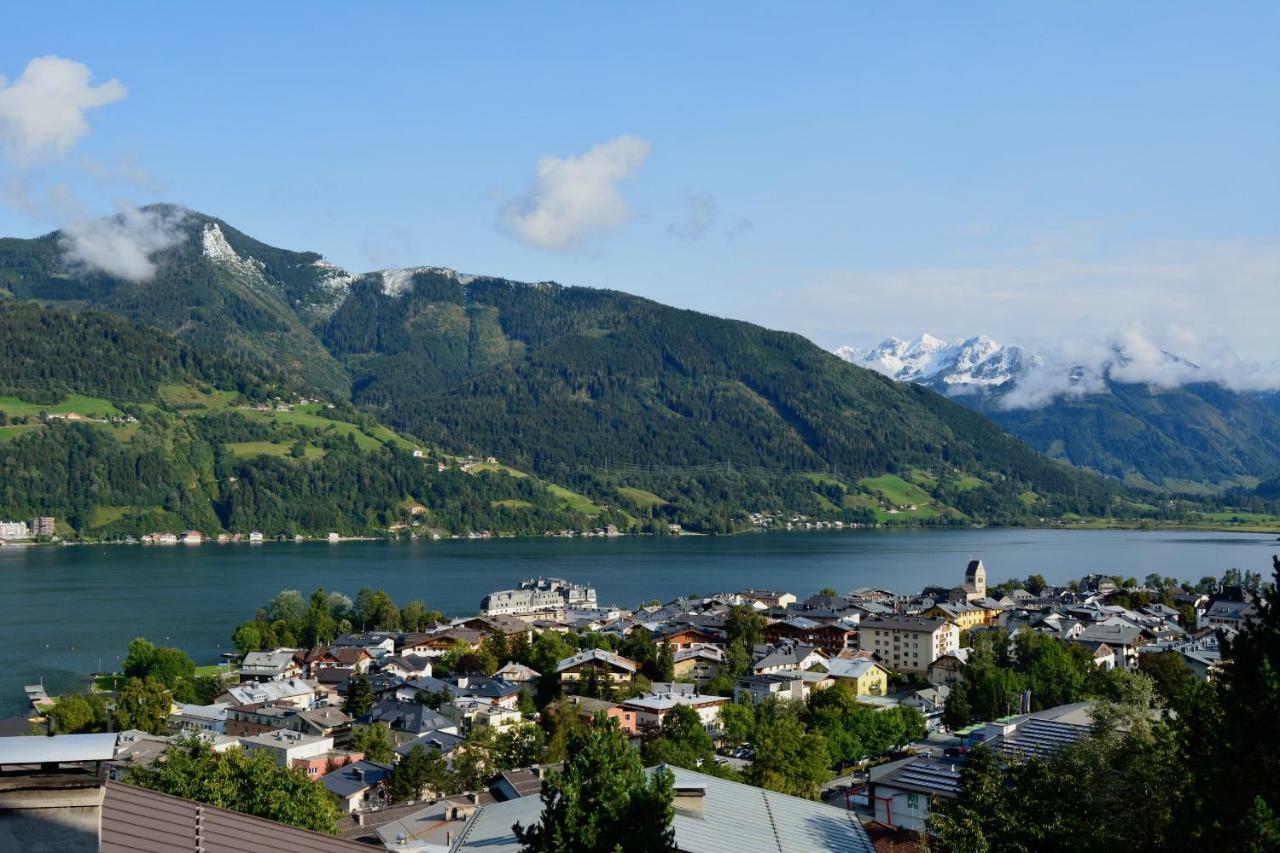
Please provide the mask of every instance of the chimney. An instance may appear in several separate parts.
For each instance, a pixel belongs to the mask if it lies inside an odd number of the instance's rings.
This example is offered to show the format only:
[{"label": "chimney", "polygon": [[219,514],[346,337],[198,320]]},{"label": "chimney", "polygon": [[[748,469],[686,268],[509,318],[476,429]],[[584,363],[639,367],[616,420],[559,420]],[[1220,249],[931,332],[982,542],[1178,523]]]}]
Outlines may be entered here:
[{"label": "chimney", "polygon": [[480,796],[480,792],[475,792],[470,795],[471,801],[473,805],[479,805]]}]

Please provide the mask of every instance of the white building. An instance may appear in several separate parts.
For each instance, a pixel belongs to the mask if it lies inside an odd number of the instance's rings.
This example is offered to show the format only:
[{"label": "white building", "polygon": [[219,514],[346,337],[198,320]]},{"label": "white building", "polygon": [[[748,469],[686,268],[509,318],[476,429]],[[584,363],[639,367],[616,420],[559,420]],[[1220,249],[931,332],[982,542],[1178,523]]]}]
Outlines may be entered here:
[{"label": "white building", "polygon": [[901,672],[927,673],[930,665],[937,659],[958,650],[960,630],[956,625],[944,619],[912,616],[867,617],[861,621],[858,641],[860,650],[873,652],[887,668]]},{"label": "white building", "polygon": [[568,610],[574,608],[594,610],[597,605],[596,590],[588,586],[572,583],[564,579],[539,577],[522,581],[517,588],[494,592],[482,599],[481,610],[484,615],[517,615],[541,612]]},{"label": "white building", "polygon": [[0,540],[12,541],[27,540],[31,538],[30,529],[25,521],[8,522],[4,521],[0,521]]},{"label": "white building", "polygon": [[279,729],[257,735],[241,737],[239,742],[247,751],[269,751],[281,766],[288,767],[295,761],[318,757],[332,751],[334,747],[334,739],[330,737],[311,736],[285,729]]},{"label": "white building", "polygon": [[628,699],[622,703],[624,708],[635,712],[637,724],[641,726],[661,727],[666,715],[677,706],[685,706],[695,710],[706,730],[714,730],[718,725],[720,708],[730,701],[727,697],[694,693],[666,692],[668,693],[654,693]]}]

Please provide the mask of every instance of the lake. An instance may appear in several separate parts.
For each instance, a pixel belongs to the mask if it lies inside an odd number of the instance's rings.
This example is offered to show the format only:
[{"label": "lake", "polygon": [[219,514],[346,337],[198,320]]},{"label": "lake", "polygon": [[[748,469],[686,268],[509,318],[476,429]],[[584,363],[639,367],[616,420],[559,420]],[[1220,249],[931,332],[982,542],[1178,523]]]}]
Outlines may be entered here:
[{"label": "lake", "polygon": [[883,586],[905,594],[931,584],[959,584],[968,559],[984,559],[990,583],[1038,572],[1056,584],[1094,572],[1142,577],[1151,572],[1193,580],[1234,567],[1269,573],[1271,553],[1280,546],[1274,535],[1189,532],[1000,529],[918,530],[871,530],[711,537],[339,543],[0,548],[0,599],[5,607],[0,640],[10,662],[0,671],[0,717],[23,713],[22,685],[42,680],[51,694],[85,688],[90,671],[117,669],[130,639],[138,636],[184,649],[199,663],[214,663],[229,644],[230,631],[282,588],[339,590],[352,597],[363,585],[387,590],[400,605],[415,597],[451,615],[474,614],[483,595],[535,575],[555,575],[596,585],[602,602],[632,607],[643,601],[756,587],[781,588],[803,597],[828,585],[842,592],[863,586]]}]

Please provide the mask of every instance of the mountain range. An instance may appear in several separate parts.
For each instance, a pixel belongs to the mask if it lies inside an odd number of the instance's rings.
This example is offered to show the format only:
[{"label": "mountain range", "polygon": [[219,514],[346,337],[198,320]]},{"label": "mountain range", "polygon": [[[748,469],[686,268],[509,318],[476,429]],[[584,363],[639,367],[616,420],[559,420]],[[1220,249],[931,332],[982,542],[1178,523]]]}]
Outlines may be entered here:
[{"label": "mountain range", "polygon": [[1133,381],[1128,354],[1118,346],[1101,366],[1058,362],[1015,345],[1002,345],[985,336],[945,341],[926,334],[912,343],[893,337],[870,349],[842,347],[835,352],[842,358],[895,379],[927,386],[985,415],[1044,454],[1114,477],[1141,488],[1199,492],[1251,486],[1280,474],[1280,406],[1275,392],[1257,393],[1233,390],[1213,381],[1194,381],[1199,367],[1173,353],[1160,353],[1159,359],[1193,381],[1177,384]]},{"label": "mountain range", "polygon": [[[270,247],[214,217],[168,206],[142,211],[170,229],[146,276],[123,278],[77,256],[66,233],[0,241],[0,302],[11,331],[7,356],[28,366],[1,378],[0,472],[24,472],[0,485],[0,516],[44,513],[74,517],[79,531],[140,529],[161,519],[223,529],[364,532],[399,522],[407,507],[437,519],[444,532],[490,529],[521,532],[609,520],[621,526],[726,531],[802,517],[846,522],[929,523],[1015,522],[1055,516],[1144,512],[1112,483],[1045,458],[986,419],[930,391],[848,364],[800,336],[666,306],[616,291],[466,275],[436,266],[349,274],[317,254]],[[460,480],[406,474],[405,456],[414,448],[449,471],[459,456],[495,457]],[[67,460],[90,442],[109,469],[76,459],[85,475],[76,482],[31,460]],[[73,423],[34,416],[48,402],[69,410],[87,397],[90,410],[114,415]],[[39,496],[53,479],[74,505],[72,513]],[[364,499],[360,479],[376,475],[386,494]],[[294,404],[292,411],[263,412],[278,403]],[[172,468],[158,474],[157,454]],[[122,412],[137,423],[114,423]]]}]

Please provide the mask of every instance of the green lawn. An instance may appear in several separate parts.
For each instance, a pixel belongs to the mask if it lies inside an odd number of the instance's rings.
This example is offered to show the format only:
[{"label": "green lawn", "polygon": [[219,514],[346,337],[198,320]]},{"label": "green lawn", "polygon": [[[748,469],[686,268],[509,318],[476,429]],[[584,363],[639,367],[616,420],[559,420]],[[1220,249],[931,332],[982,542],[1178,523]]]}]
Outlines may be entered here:
[{"label": "green lawn", "polygon": [[485,472],[489,472],[504,473],[517,478],[523,478],[528,476],[526,473],[500,463],[495,463],[479,462],[470,466],[470,473]]},{"label": "green lawn", "polygon": [[1280,522],[1280,518],[1270,514],[1241,511],[1198,512],[1198,516],[1201,520],[1220,522],[1237,523],[1270,524]]},{"label": "green lawn", "polygon": [[7,396],[0,397],[0,410],[11,416],[21,416],[34,415],[44,412],[52,414],[78,414],[85,417],[102,418],[119,416],[123,413],[106,399],[73,394],[56,404],[29,403],[17,397]]},{"label": "green lawn", "polygon": [[985,485],[984,481],[976,477],[968,475],[962,475],[953,481],[954,486],[963,491],[978,489]]},{"label": "green lawn", "polygon": [[601,512],[602,508],[594,504],[590,499],[585,496],[554,484],[548,484],[549,491],[563,502],[569,510],[590,515],[595,515]]},{"label": "green lawn", "polygon": [[[294,442],[251,441],[253,442],[232,442],[225,444],[226,449],[239,458],[252,458],[264,455],[280,457],[288,457],[291,453]],[[312,459],[323,457],[324,451],[307,443],[305,451],[305,458]]]},{"label": "green lawn", "polygon": [[12,425],[0,427],[0,443],[4,443],[10,441],[27,432],[43,428],[43,424],[37,424],[27,425]]},{"label": "green lawn", "polygon": [[929,494],[919,487],[895,475],[886,475],[864,478],[859,481],[859,485],[868,490],[879,495],[894,505],[923,504],[932,500]]},{"label": "green lawn", "polygon": [[669,502],[654,493],[642,489],[631,487],[619,487],[617,490],[620,495],[637,507],[642,509],[666,506]]},{"label": "green lawn", "polygon": [[159,387],[159,397],[167,404],[175,408],[198,409],[217,409],[229,407],[239,396],[238,392],[212,389],[207,393],[189,385],[177,384],[164,384]]}]

